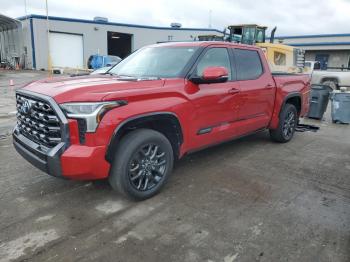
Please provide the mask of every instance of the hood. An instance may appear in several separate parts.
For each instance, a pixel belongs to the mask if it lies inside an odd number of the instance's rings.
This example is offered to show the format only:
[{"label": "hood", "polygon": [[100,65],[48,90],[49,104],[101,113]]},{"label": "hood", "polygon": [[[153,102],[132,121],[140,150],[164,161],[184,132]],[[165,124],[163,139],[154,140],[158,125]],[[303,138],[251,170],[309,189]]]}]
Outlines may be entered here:
[{"label": "hood", "polygon": [[23,89],[29,91],[53,97],[57,103],[74,102],[89,102],[106,101],[118,98],[124,98],[137,92],[139,95],[140,91],[147,93],[150,91],[154,93],[154,89],[162,88],[165,80],[153,80],[133,81],[119,80],[115,77],[107,75],[87,75],[89,76],[73,77],[65,77],[49,78],[33,82],[23,87]]}]

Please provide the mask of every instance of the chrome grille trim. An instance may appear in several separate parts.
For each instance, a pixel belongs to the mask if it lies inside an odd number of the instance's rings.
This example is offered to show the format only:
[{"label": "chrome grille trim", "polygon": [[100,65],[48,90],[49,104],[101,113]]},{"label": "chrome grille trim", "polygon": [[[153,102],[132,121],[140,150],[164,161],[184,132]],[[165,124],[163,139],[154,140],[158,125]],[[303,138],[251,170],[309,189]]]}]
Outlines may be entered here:
[{"label": "chrome grille trim", "polygon": [[[62,142],[68,142],[67,121],[61,110],[52,98],[22,90],[18,90],[16,93],[17,111],[17,127],[18,132],[32,141],[40,145],[48,148],[52,148]],[[31,106],[29,112],[24,112],[23,105],[25,102]]]}]

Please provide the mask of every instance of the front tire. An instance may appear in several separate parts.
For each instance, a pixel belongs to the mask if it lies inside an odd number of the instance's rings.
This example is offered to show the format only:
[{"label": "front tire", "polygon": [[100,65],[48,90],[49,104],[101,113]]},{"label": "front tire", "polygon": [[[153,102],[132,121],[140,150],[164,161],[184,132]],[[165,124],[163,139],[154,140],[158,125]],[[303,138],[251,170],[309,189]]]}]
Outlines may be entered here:
[{"label": "front tire", "polygon": [[162,134],[154,130],[148,129],[140,129],[128,133],[120,142],[115,154],[109,178],[109,182],[113,189],[132,199],[139,200],[144,200],[153,196],[159,192],[166,182],[173,169],[174,155],[172,147],[168,139]]},{"label": "front tire", "polygon": [[273,141],[281,143],[285,143],[290,141],[293,138],[297,124],[299,119],[298,118],[297,111],[295,106],[291,104],[286,104],[283,108],[280,114],[279,125],[277,129],[270,130],[270,136]]}]

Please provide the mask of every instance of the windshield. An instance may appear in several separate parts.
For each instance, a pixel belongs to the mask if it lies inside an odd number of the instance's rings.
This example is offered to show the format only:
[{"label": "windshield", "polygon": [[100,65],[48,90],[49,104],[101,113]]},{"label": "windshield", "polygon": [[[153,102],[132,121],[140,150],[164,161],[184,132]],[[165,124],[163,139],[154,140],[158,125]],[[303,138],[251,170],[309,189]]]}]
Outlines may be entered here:
[{"label": "windshield", "polygon": [[311,68],[311,63],[309,62],[305,62],[305,67],[307,67]]},{"label": "windshield", "polygon": [[122,77],[123,76],[139,78],[149,77],[164,78],[171,78],[178,77],[198,48],[199,47],[147,47],[139,50],[120,62],[120,63],[111,69],[108,73],[114,74]]}]

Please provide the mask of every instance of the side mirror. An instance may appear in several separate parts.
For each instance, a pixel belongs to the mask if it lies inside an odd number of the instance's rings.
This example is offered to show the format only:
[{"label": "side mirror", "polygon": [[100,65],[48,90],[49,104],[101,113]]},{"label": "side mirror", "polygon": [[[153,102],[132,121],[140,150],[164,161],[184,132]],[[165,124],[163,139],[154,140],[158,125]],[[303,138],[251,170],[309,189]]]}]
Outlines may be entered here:
[{"label": "side mirror", "polygon": [[204,69],[202,77],[196,77],[198,76],[192,77],[190,79],[191,81],[197,84],[203,84],[218,83],[222,83],[227,81],[228,79],[228,71],[225,67],[221,67],[217,66],[218,67],[208,67]]}]

